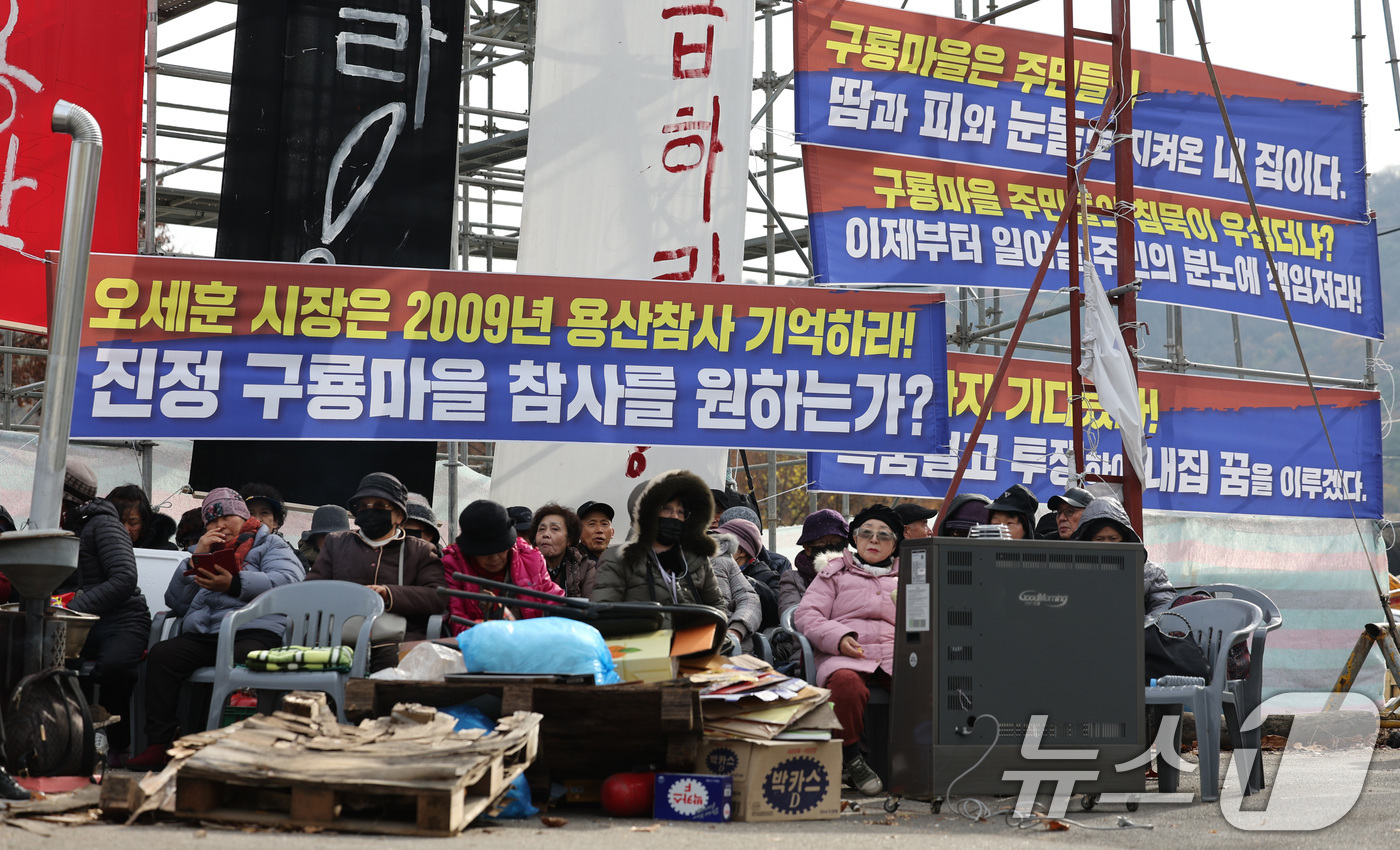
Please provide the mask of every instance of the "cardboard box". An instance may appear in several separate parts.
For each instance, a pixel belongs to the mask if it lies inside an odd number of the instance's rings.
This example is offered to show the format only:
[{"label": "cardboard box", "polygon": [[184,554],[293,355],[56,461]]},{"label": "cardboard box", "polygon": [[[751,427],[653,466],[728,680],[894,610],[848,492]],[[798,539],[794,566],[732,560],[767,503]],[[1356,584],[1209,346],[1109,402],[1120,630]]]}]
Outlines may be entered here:
[{"label": "cardboard box", "polygon": [[671,656],[672,630],[659,630],[650,633],[612,638],[606,641],[614,662],[617,673],[623,682],[639,682],[652,683],[670,680],[678,675],[677,659]]},{"label": "cardboard box", "polygon": [[720,822],[731,820],[733,787],[731,777],[695,774],[658,773],[655,780],[654,815],[657,819]]},{"label": "cardboard box", "polygon": [[784,741],[769,742],[707,739],[700,750],[697,766],[711,774],[728,776],[733,780],[734,820],[753,822],[797,820],[836,819],[840,814],[841,761],[842,753],[840,740],[816,743]]}]

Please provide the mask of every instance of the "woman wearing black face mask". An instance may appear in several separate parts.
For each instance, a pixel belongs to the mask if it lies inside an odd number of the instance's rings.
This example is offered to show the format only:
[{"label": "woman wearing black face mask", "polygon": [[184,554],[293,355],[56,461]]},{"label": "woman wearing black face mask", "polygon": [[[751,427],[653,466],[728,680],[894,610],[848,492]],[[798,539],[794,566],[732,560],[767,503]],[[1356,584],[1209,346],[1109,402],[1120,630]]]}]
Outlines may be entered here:
[{"label": "woman wearing black face mask", "polygon": [[593,602],[654,601],[666,604],[705,604],[724,610],[726,606],[709,560],[717,551],[715,540],[706,534],[715,510],[708,485],[692,472],[674,469],[638,486],[628,498],[632,524],[627,545],[608,549],[599,563],[596,584],[590,597]]},{"label": "woman wearing black face mask", "polygon": [[[434,589],[445,585],[442,563],[434,547],[424,540],[406,535],[400,527],[407,515],[407,489],[395,476],[380,472],[365,476],[348,505],[355,519],[356,529],[326,534],[317,559],[304,580],[344,580],[370,587],[384,599],[386,615],[383,628],[376,632],[370,664],[371,672],[397,665],[397,642],[425,639],[428,617],[444,612],[445,605]],[[394,621],[402,624],[402,636],[388,628]]]}]

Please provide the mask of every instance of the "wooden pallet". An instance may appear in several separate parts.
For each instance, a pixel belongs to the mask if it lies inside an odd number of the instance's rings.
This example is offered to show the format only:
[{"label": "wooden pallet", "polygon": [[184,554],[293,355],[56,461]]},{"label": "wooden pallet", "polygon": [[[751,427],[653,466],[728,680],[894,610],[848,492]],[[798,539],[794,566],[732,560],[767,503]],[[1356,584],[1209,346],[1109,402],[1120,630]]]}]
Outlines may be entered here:
[{"label": "wooden pallet", "polygon": [[426,682],[360,679],[347,682],[345,710],[351,721],[386,716],[396,704],[410,702],[439,707],[454,705],[485,695],[500,696],[503,712],[528,711],[542,713],[541,752],[530,779],[561,781],[593,777],[601,779],[639,764],[656,764],[672,771],[692,772],[702,739],[702,722],[698,693],[688,682],[604,686],[494,682],[487,677],[480,682]]},{"label": "wooden pallet", "polygon": [[370,742],[315,736],[290,741],[276,723],[287,720],[281,714],[249,720],[246,729],[199,750],[176,775],[176,816],[227,823],[418,836],[452,836],[500,802],[511,782],[531,764],[539,751],[539,714],[521,713],[504,719],[498,733],[470,740],[433,733],[398,735]]}]

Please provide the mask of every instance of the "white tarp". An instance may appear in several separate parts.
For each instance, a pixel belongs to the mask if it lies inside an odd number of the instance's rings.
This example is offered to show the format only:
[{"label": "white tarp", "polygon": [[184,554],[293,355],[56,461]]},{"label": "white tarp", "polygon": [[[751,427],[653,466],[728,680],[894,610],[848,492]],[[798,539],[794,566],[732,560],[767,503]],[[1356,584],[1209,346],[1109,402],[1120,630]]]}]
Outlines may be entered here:
[{"label": "white tarp", "polygon": [[[752,72],[754,0],[711,0],[707,3],[679,3],[674,0],[540,0],[538,6],[528,159],[517,269],[523,273],[618,278],[741,282]],[[712,275],[717,245],[719,276]]]},{"label": "white tarp", "polygon": [[685,468],[700,476],[714,489],[724,489],[728,452],[718,449],[592,445],[514,442],[496,444],[490,499],[509,506],[519,504],[535,508],[552,501],[575,510],[584,501],[603,501],[616,511],[614,543],[623,542],[630,527],[626,499],[637,484],[667,470]]}]

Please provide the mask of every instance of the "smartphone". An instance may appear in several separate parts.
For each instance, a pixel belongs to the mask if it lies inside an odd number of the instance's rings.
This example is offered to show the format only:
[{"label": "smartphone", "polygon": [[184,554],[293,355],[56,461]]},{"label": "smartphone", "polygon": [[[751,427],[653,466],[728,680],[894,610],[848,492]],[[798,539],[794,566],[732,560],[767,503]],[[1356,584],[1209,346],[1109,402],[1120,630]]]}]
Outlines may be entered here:
[{"label": "smartphone", "polygon": [[195,554],[191,557],[190,568],[185,571],[184,576],[194,576],[197,572],[211,575],[215,574],[215,566],[222,567],[227,571],[231,573],[238,571],[234,549],[220,549],[209,553]]}]

